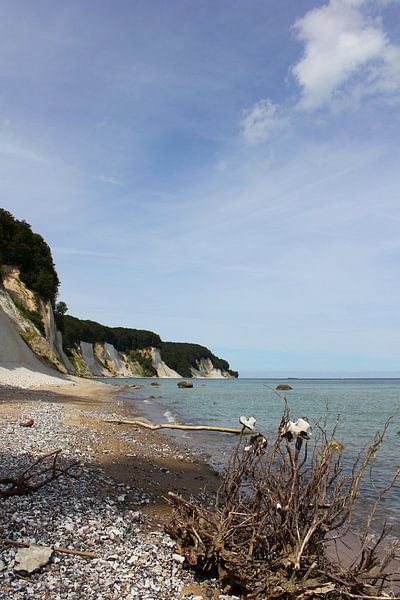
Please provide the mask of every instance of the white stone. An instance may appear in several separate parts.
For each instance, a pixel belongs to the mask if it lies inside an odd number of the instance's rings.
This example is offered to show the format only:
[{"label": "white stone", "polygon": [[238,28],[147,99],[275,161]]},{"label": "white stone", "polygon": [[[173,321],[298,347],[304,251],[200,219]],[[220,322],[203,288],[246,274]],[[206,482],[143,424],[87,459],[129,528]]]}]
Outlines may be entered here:
[{"label": "white stone", "polygon": [[172,556],[173,560],[178,563],[182,564],[185,561],[185,557],[179,554],[175,553]]},{"label": "white stone", "polygon": [[19,573],[26,573],[30,574],[38,570],[48,563],[53,553],[53,549],[51,547],[41,546],[34,546],[32,545],[27,548],[20,548],[16,554],[14,570]]}]

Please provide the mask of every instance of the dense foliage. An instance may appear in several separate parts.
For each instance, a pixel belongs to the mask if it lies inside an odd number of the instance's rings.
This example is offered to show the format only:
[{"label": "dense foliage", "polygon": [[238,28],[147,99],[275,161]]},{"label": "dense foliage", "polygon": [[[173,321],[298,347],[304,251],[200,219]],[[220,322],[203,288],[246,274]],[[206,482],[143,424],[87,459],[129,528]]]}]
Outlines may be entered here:
[{"label": "dense foliage", "polygon": [[[75,317],[68,315],[62,315],[63,337],[63,341],[66,349],[74,347],[81,341],[92,343],[97,342],[107,342],[113,345],[118,351],[127,352],[152,346],[155,347],[160,347],[161,342],[160,338],[155,332],[119,327],[114,328],[102,325],[96,322],[88,320],[81,320]],[[61,320],[59,313],[57,321]]]},{"label": "dense foliage", "polygon": [[44,300],[49,300],[54,304],[58,289],[59,281],[49,247],[40,235],[32,232],[31,227],[28,223],[16,219],[6,210],[0,208],[0,265],[11,265],[19,268],[21,279],[29,289],[38,293]]},{"label": "dense foliage", "polygon": [[157,371],[153,366],[151,357],[143,354],[138,350],[133,350],[129,352],[128,356],[131,361],[139,364],[143,371],[143,375],[150,377],[157,375]]},{"label": "dense foliage", "polygon": [[215,368],[223,371],[227,371],[235,377],[239,376],[237,372],[229,370],[229,364],[226,360],[218,358],[207,348],[197,344],[173,342],[161,342],[161,356],[163,361],[171,368],[184,377],[192,377],[191,367],[196,367],[198,361],[203,358],[205,359],[210,358]]}]

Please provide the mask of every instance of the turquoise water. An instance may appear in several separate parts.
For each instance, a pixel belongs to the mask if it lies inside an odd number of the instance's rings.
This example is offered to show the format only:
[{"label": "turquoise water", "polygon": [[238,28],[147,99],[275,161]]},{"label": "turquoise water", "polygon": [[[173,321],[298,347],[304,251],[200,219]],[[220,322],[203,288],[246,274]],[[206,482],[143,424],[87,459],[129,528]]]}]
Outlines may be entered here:
[{"label": "turquoise water", "polygon": [[[176,380],[123,379],[113,380],[109,383],[140,383],[144,385],[142,390],[129,390],[127,395],[137,398],[135,404],[155,421],[162,422],[169,420],[189,424],[218,425],[232,427],[240,427],[238,420],[240,415],[253,415],[257,420],[257,429],[270,438],[276,431],[281,419],[284,393],[288,401],[292,420],[306,416],[312,424],[326,417],[329,427],[340,414],[340,424],[335,438],[344,445],[344,465],[349,467],[359,452],[369,444],[377,431],[381,431],[386,421],[392,419],[383,445],[374,460],[374,480],[378,487],[385,485],[400,464],[400,437],[397,433],[400,429],[400,379],[318,380],[289,380],[249,379],[227,380],[192,380],[194,387],[190,389],[178,389]],[[189,445],[193,444],[205,451],[211,463],[218,465],[224,462],[236,443],[236,436],[214,433],[184,434],[184,441]],[[384,513],[394,526],[396,535],[400,535],[400,483],[397,483],[383,502]],[[370,505],[373,494],[371,483],[366,480],[363,485],[361,502],[366,506]],[[287,392],[280,392],[281,397],[273,390],[278,383],[289,383],[293,389]],[[161,385],[157,387],[149,385],[156,380]]]}]

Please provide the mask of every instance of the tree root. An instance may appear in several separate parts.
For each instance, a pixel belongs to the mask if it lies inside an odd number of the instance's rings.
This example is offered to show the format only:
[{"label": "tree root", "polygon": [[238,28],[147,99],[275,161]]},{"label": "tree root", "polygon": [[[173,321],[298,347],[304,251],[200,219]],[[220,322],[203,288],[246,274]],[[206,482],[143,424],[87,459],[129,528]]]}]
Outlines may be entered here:
[{"label": "tree root", "polygon": [[398,542],[385,549],[388,528],[384,526],[381,535],[373,542],[368,534],[378,503],[400,475],[400,468],[385,489],[380,492],[360,539],[360,551],[351,567],[344,567],[339,558],[332,560],[326,551],[326,545],[333,540],[341,539],[349,530],[363,475],[370,469],[372,461],[383,440],[388,424],[367,449],[364,456],[356,461],[349,475],[344,474],[341,458],[343,449],[335,443],[334,437],[337,425],[329,435],[324,427],[319,427],[319,437],[309,457],[307,443],[293,447],[280,434],[289,417],[287,406],[275,440],[262,455],[256,448],[245,451],[241,440],[222,479],[222,484],[211,507],[203,502],[169,493],[169,501],[174,507],[174,517],[165,529],[177,543],[177,550],[185,557],[187,565],[204,575],[217,578],[222,591],[240,594],[246,599],[292,600],[314,598],[337,600],[344,598],[359,598],[382,599],[388,597],[387,588],[395,574],[388,572],[388,565],[400,547]]}]

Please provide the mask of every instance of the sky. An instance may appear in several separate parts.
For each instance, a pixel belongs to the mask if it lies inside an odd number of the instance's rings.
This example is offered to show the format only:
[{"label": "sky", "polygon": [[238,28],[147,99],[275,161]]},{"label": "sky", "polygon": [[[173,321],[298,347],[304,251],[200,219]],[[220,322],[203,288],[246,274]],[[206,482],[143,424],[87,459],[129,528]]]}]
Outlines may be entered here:
[{"label": "sky", "polygon": [[400,0],[63,0],[0,0],[0,160],[1,206],[32,225],[50,245],[61,283],[59,299],[66,302],[72,315],[112,325],[154,330],[165,340],[201,343],[226,360],[244,376],[400,376]]}]

